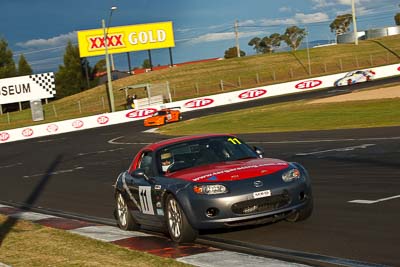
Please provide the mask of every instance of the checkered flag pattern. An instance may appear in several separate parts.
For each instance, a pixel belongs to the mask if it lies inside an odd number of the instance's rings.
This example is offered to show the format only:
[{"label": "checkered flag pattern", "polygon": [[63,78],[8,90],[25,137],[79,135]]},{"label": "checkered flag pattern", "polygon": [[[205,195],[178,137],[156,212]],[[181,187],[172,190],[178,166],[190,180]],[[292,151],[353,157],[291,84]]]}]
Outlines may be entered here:
[{"label": "checkered flag pattern", "polygon": [[55,85],[54,73],[44,73],[40,74],[31,75],[28,77],[32,80],[42,88],[48,92],[50,94],[54,96],[56,94]]}]

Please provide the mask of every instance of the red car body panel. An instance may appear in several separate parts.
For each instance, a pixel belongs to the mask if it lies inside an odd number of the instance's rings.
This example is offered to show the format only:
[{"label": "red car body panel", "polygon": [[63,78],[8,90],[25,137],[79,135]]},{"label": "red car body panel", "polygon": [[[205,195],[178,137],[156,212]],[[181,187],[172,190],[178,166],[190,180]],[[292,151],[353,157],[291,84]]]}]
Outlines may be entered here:
[{"label": "red car body panel", "polygon": [[262,159],[256,159],[240,160],[232,162],[221,162],[209,165],[192,168],[174,172],[170,174],[167,173],[165,176],[173,178],[178,178],[195,182],[212,182],[231,181],[247,179],[274,173],[288,167],[288,163],[284,161],[276,159],[268,159],[264,158]]}]

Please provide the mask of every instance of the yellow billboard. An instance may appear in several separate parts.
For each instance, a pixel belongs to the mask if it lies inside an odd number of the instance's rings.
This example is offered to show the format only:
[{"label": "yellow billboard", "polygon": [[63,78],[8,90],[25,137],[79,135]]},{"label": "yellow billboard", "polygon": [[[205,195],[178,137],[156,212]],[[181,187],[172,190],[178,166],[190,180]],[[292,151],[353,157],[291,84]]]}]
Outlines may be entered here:
[{"label": "yellow billboard", "polygon": [[105,54],[105,45],[107,41],[108,54],[154,49],[174,47],[175,46],[172,22],[163,22],[115,27],[109,27],[107,31],[107,39],[105,37],[103,28],[90,30],[78,31],[78,44],[80,53],[80,57],[85,57],[96,56]]}]

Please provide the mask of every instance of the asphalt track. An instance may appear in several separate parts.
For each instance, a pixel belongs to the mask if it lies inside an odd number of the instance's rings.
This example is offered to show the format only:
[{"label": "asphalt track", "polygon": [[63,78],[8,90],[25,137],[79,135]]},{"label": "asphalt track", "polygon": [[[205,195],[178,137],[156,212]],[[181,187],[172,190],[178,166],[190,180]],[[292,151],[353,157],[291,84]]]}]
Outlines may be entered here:
[{"label": "asphalt track", "polygon": [[[398,247],[400,240],[400,143],[400,127],[285,133],[240,135],[244,140],[264,148],[267,156],[300,162],[308,169],[313,180],[313,189],[315,200],[315,209],[311,219],[296,224],[281,222],[255,227],[242,228],[233,230],[201,232],[200,242],[222,241],[228,245],[247,247],[254,252],[262,255],[263,250],[272,254],[275,249],[285,250],[290,253],[305,253],[316,258],[326,256],[348,259],[347,266],[358,266],[352,260],[381,265],[400,266],[400,258]],[[94,217],[109,222],[113,221],[114,202],[112,185],[120,171],[128,167],[133,156],[144,144],[167,138],[157,134],[141,132],[146,129],[138,122],[130,123],[0,145],[0,202],[21,204],[50,211],[58,211],[85,217]],[[268,103],[304,98],[304,95],[294,95],[287,98],[278,98],[213,109],[213,113]],[[321,97],[331,94],[344,93],[345,91],[325,90],[317,93],[307,94],[307,97]],[[184,114],[186,119],[211,113],[208,109]]]}]

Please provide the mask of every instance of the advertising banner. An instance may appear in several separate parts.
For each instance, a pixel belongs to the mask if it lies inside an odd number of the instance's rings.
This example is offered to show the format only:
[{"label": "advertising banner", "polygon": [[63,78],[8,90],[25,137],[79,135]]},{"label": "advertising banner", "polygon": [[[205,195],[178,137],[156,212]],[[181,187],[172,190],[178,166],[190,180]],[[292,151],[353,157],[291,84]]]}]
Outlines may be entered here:
[{"label": "advertising banner", "polygon": [[50,72],[46,73],[11,78],[1,79],[0,82],[0,104],[5,104],[12,103],[35,100],[41,99],[52,98],[56,93],[55,86],[54,73]]},{"label": "advertising banner", "polygon": [[157,23],[143,24],[115,27],[110,27],[106,29],[106,39],[103,28],[90,30],[78,31],[78,42],[80,54],[80,57],[85,57],[96,56],[105,54],[105,44],[107,44],[108,54],[136,51],[175,47],[173,28],[172,22],[159,22]]}]

